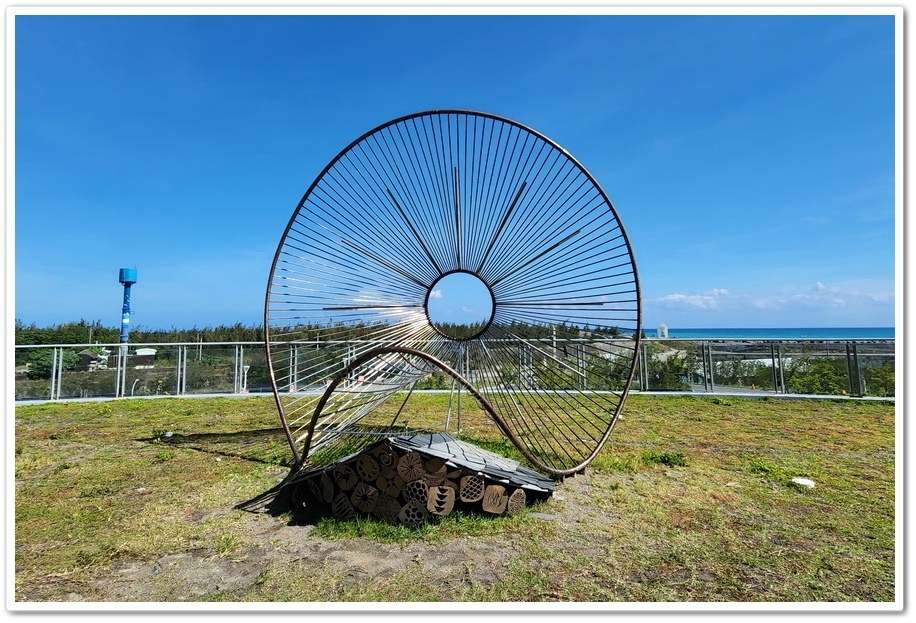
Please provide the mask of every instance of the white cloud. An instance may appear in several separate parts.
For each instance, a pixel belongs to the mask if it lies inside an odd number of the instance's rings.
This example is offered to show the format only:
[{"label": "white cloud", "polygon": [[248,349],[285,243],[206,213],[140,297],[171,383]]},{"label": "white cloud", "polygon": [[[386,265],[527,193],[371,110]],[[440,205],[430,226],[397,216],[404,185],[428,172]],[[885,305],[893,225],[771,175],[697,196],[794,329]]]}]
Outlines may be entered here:
[{"label": "white cloud", "polygon": [[432,290],[430,293],[430,298],[432,298],[441,299],[443,295],[441,289],[437,290]]},{"label": "white cloud", "polygon": [[892,289],[882,289],[878,287],[853,284],[826,285],[818,280],[809,290],[783,296],[776,299],[781,303],[787,304],[796,303],[803,305],[837,307],[855,306],[873,304],[893,304],[895,295]]},{"label": "white cloud", "polygon": [[851,291],[844,292],[841,288],[835,287],[829,287],[818,281],[810,290],[792,294],[786,297],[780,297],[779,302],[785,304],[798,303],[804,305],[826,305],[830,307],[844,307],[846,304],[846,298],[851,294],[855,296]]},{"label": "white cloud", "polygon": [[721,297],[729,295],[728,290],[716,288],[708,291],[702,294],[690,294],[674,293],[663,296],[655,301],[665,307],[688,307],[704,309],[713,309],[719,307]]},{"label": "white cloud", "polygon": [[645,299],[645,318],[661,318],[669,327],[702,326],[890,326],[894,324],[895,291],[893,284],[876,279],[844,282],[816,281],[808,284],[794,285],[787,284],[777,289],[762,287],[740,292],[723,288],[716,288],[700,292],[677,292]]}]

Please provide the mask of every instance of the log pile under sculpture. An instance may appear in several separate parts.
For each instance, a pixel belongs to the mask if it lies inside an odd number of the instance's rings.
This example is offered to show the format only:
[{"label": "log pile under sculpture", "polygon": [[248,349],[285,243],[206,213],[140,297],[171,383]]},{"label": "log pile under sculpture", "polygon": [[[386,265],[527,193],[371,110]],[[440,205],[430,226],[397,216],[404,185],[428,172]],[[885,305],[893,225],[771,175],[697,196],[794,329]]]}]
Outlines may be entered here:
[{"label": "log pile under sculpture", "polygon": [[313,507],[329,511],[339,520],[348,520],[360,515],[373,516],[388,523],[416,527],[426,521],[446,516],[458,509],[513,515],[523,510],[529,501],[548,498],[555,489],[554,481],[509,459],[457,439],[445,433],[386,439],[332,465],[303,470],[291,485],[291,506],[295,510]]}]

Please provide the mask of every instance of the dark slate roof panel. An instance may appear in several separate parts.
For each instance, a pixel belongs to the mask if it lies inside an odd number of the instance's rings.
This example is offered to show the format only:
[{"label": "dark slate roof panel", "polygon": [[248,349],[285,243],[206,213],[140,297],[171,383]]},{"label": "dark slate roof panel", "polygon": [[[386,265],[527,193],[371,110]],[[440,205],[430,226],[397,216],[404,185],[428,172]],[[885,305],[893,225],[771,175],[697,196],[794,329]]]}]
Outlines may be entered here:
[{"label": "dark slate roof panel", "polygon": [[435,433],[423,435],[397,437],[389,439],[390,444],[405,451],[413,451],[442,459],[453,466],[482,473],[490,477],[518,487],[543,491],[555,491],[556,483],[548,477],[526,467],[515,461],[460,440],[447,433]]}]

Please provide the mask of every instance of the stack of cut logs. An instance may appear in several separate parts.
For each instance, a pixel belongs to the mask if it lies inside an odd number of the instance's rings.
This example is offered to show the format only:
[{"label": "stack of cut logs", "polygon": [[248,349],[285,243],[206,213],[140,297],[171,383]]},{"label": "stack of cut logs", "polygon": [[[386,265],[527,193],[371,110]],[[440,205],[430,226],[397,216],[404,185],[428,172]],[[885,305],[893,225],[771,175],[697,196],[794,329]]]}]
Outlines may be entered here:
[{"label": "stack of cut logs", "polygon": [[399,449],[387,442],[381,442],[361,453],[350,457],[334,465],[307,471],[294,481],[290,495],[292,508],[298,510],[316,505],[329,507],[335,518],[348,520],[361,514],[374,516],[388,523],[416,527],[428,520],[449,515],[456,508],[480,509],[491,514],[516,514],[526,506],[528,496],[523,488],[496,481],[485,473],[451,465],[442,458]]}]

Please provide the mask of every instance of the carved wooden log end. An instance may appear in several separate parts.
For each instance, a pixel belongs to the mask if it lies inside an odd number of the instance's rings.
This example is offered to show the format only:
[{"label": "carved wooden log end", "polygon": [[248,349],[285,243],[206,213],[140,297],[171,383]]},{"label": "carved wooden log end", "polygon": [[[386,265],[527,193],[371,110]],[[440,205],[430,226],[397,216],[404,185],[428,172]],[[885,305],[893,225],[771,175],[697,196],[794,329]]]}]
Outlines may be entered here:
[{"label": "carved wooden log end", "polygon": [[420,479],[425,476],[426,472],[424,468],[424,464],[421,454],[414,452],[409,452],[400,458],[398,462],[397,470],[405,482],[411,482]]},{"label": "carved wooden log end", "polygon": [[416,500],[409,500],[401,509],[398,516],[399,522],[409,527],[416,528],[423,524],[427,517],[427,510],[423,504]]},{"label": "carved wooden log end", "polygon": [[431,514],[439,516],[446,516],[452,512],[455,502],[455,490],[446,486],[439,486],[435,487],[430,487],[428,494],[427,505],[427,509]]},{"label": "carved wooden log end", "polygon": [[461,501],[471,503],[479,501],[483,498],[485,486],[483,479],[475,475],[469,475],[462,478],[460,482],[459,495]]},{"label": "carved wooden log end", "polygon": [[485,512],[496,514],[502,514],[506,509],[508,498],[505,487],[498,485],[490,485],[485,488],[482,503],[482,507]]},{"label": "carved wooden log end", "polygon": [[527,496],[524,490],[520,488],[516,488],[508,498],[506,512],[510,515],[516,515],[526,507]]}]

